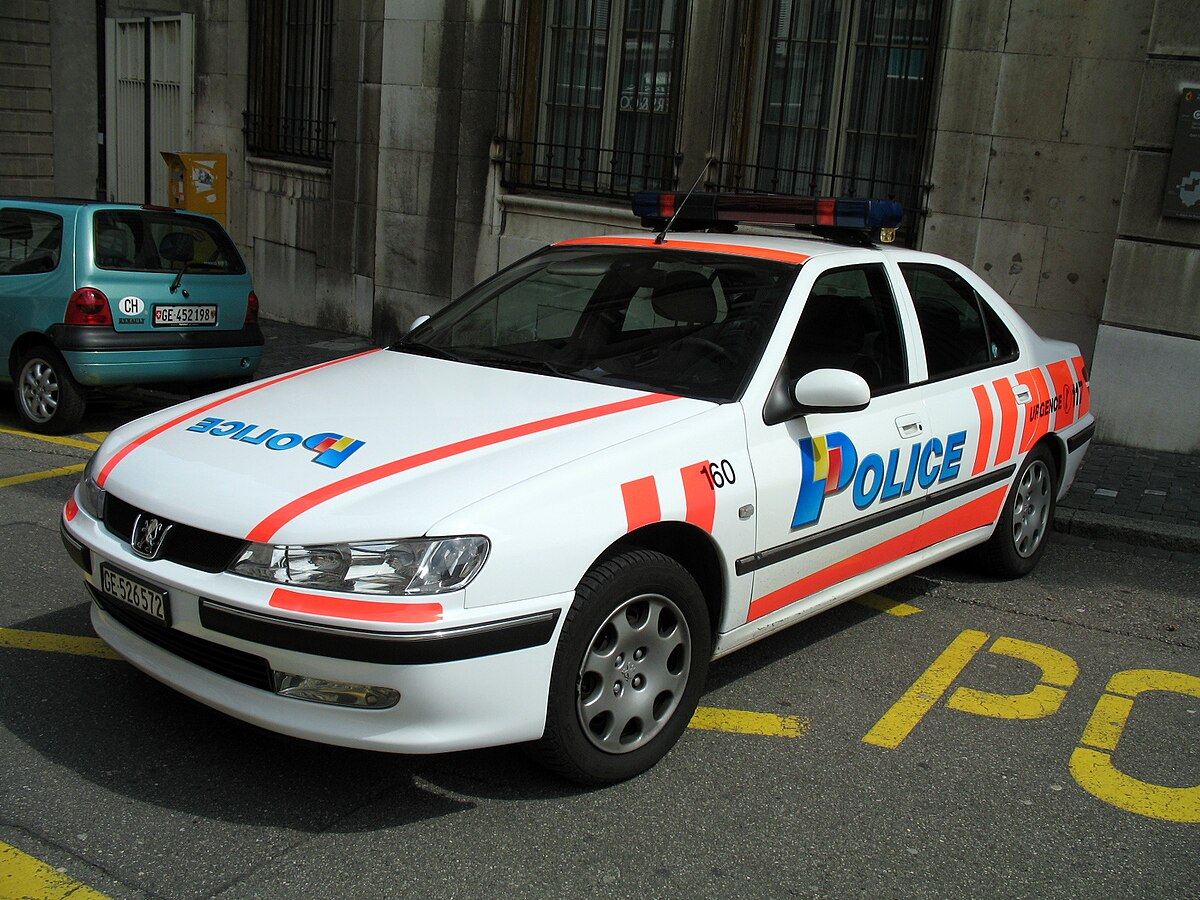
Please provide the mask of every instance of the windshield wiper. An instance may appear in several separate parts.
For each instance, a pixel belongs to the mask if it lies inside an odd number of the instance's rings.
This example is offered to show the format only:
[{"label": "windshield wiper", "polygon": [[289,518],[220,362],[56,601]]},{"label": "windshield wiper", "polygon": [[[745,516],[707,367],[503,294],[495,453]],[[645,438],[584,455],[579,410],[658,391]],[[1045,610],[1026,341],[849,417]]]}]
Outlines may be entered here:
[{"label": "windshield wiper", "polygon": [[[178,290],[183,276],[191,264],[190,261],[184,261],[169,288],[169,292],[173,294]],[[184,296],[187,296],[186,291]]]},{"label": "windshield wiper", "polygon": [[389,347],[390,350],[458,362],[474,362],[471,359],[440,347],[415,341],[401,341]]},{"label": "windshield wiper", "polygon": [[494,351],[485,351],[488,355],[476,358],[480,364],[529,372],[538,372],[566,378],[576,378],[576,368],[568,369],[544,359],[510,354],[505,354]]}]

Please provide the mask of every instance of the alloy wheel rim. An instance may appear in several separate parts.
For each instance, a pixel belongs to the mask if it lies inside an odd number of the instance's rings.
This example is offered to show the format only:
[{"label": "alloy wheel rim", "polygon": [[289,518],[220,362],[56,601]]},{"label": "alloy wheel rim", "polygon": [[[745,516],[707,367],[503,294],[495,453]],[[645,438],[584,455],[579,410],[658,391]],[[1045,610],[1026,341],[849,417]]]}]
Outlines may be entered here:
[{"label": "alloy wheel rim", "polygon": [[20,384],[20,396],[22,405],[29,418],[38,423],[49,422],[57,410],[59,399],[59,383],[53,366],[41,359],[35,359],[28,362],[21,373]]},{"label": "alloy wheel rim", "polygon": [[1049,469],[1043,461],[1035,460],[1023,473],[1016,489],[1012,520],[1014,549],[1023,558],[1028,558],[1037,550],[1043,539],[1048,525],[1051,500],[1051,487]]},{"label": "alloy wheel rim", "polygon": [[690,669],[692,641],[687,623],[677,604],[661,594],[642,594],[621,603],[595,632],[584,654],[577,679],[576,706],[582,730],[594,747],[609,753],[628,753],[646,745],[665,727],[682,700]]}]

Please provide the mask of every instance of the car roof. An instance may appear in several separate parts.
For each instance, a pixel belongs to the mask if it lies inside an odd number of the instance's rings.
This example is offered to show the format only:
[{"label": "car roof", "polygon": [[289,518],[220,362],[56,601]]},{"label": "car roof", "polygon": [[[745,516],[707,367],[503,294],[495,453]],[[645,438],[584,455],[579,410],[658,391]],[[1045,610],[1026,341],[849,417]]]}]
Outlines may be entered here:
[{"label": "car roof", "polygon": [[786,233],[740,232],[736,233],[710,232],[669,232],[661,243],[657,240],[658,234],[646,231],[572,239],[556,242],[553,246],[584,246],[588,245],[642,247],[654,249],[706,251],[770,259],[799,265],[813,258],[855,253],[885,253],[893,248],[873,245],[863,246],[815,237],[796,236]]}]

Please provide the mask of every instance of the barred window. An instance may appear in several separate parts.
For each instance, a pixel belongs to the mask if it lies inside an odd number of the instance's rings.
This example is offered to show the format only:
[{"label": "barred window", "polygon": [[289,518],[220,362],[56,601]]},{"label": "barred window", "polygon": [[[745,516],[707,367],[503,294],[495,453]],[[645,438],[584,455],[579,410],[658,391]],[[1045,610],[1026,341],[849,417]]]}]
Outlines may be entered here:
[{"label": "barred window", "polygon": [[733,102],[743,108],[728,117],[718,180],[721,188],[788,194],[895,198],[914,210],[921,206],[921,169],[927,134],[937,36],[942,12],[941,0],[772,0],[767,22],[744,24],[759,30],[760,40],[740,61]]},{"label": "barred window", "polygon": [[531,187],[610,196],[626,196],[637,190],[673,187],[675,178],[676,100],[684,20],[682,0],[530,0],[521,7],[510,59],[515,81],[511,102],[514,131],[505,148],[505,185],[511,187]]},{"label": "barred window", "polygon": [[248,152],[265,156],[306,162],[327,163],[331,160],[334,131],[331,102],[331,57],[333,30],[334,0],[249,0],[249,92],[245,128]]}]

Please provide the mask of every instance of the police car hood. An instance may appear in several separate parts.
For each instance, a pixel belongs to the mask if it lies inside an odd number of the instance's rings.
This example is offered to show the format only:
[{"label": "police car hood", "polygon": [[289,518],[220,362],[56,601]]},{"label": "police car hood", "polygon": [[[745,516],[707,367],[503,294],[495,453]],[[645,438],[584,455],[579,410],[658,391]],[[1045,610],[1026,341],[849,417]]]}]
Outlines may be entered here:
[{"label": "police car hood", "polygon": [[[127,502],[168,519],[223,534],[271,543],[307,543],[420,536],[434,523],[476,501],[549,470],[705,411],[711,403],[632,389],[385,351],[377,351],[193,401],[124,426],[109,438],[95,463],[102,487]],[[537,515],[537,510],[513,510],[514,515]]]}]

